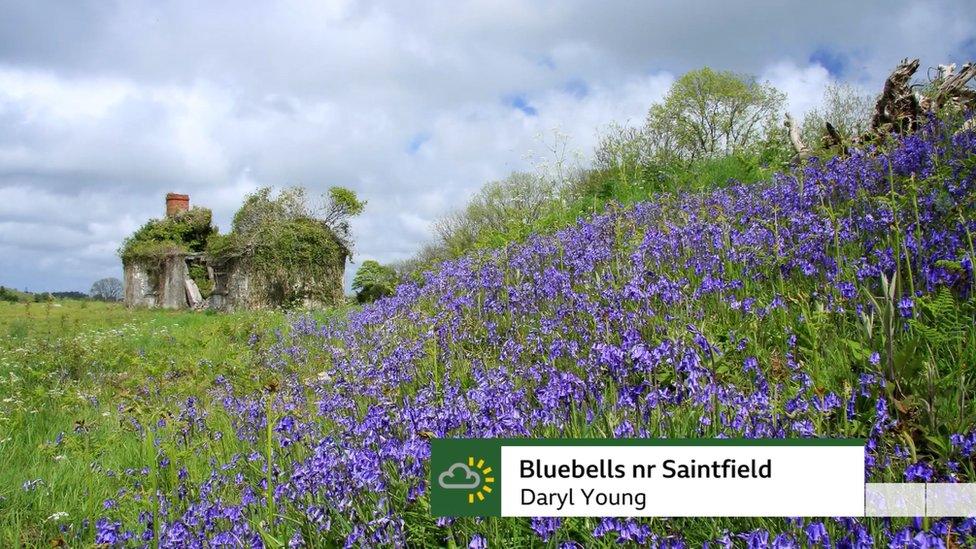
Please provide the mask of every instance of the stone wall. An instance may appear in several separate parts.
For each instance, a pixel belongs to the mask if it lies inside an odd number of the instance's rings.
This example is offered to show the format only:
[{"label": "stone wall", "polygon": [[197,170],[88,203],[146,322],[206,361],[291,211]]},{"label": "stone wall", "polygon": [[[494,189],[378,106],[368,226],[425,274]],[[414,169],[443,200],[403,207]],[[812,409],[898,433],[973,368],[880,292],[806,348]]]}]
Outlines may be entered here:
[{"label": "stone wall", "polygon": [[[200,254],[172,254],[160,260],[130,261],[124,264],[124,288],[125,304],[129,307],[164,308],[169,309],[209,309],[219,311],[272,309],[284,306],[274,297],[275,291],[251,271],[245,258],[237,258],[216,262]],[[331,269],[327,280],[318,280],[294,278],[280,281],[305,296],[300,302],[287,304],[307,309],[327,307],[341,302],[344,295],[343,287],[344,257],[342,264]],[[206,263],[213,286],[211,294],[203,299],[196,284],[189,276],[188,260]]]},{"label": "stone wall", "polygon": [[157,306],[157,293],[155,282],[152,278],[145,264],[141,262],[129,262],[124,265],[123,288],[124,286],[124,301],[127,307],[139,307],[152,308]]},{"label": "stone wall", "polygon": [[213,291],[206,301],[206,306],[212,310],[227,311],[271,308],[267,304],[258,299],[259,292],[255,291],[253,280],[243,261],[238,259],[232,259],[213,265],[214,281]]},{"label": "stone wall", "polygon": [[189,278],[185,255],[173,254],[159,260],[133,260],[124,264],[124,300],[127,307],[163,308],[168,309],[185,309],[191,307],[187,296],[191,292],[187,280],[195,290],[195,285]]}]

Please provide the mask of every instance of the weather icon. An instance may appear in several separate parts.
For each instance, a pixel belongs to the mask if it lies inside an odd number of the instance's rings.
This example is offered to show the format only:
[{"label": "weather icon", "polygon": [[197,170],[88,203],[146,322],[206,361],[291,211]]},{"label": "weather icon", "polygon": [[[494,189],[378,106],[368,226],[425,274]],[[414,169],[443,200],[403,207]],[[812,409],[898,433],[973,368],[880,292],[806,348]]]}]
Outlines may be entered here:
[{"label": "weather icon", "polygon": [[456,462],[438,476],[438,483],[442,489],[457,490],[471,490],[468,494],[468,503],[472,505],[476,499],[483,502],[486,493],[492,493],[491,484],[495,482],[495,477],[488,476],[492,471],[492,467],[485,467],[485,462],[482,458],[476,461],[474,457],[468,457],[467,463]]}]

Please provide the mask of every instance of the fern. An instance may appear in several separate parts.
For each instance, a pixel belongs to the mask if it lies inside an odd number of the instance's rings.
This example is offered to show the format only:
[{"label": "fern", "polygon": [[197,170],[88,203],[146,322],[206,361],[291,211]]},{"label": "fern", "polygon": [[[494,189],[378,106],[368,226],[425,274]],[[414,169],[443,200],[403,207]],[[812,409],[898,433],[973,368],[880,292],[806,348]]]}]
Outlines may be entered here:
[{"label": "fern", "polygon": [[925,299],[917,299],[916,306],[918,314],[908,321],[911,329],[933,348],[940,348],[947,345],[960,344],[965,338],[967,329],[971,327],[971,320],[966,318],[962,313],[962,307],[948,288],[942,286],[937,293]]}]

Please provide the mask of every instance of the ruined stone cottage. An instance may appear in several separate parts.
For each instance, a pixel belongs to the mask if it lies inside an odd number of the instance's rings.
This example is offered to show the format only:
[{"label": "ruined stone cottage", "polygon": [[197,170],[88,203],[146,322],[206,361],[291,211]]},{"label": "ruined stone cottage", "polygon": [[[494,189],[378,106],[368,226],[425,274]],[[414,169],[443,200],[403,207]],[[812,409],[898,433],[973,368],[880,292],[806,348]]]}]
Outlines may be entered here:
[{"label": "ruined stone cottage", "polygon": [[170,193],[166,195],[165,218],[151,220],[128,239],[120,250],[124,269],[124,300],[128,307],[179,309],[205,309],[225,311],[290,307],[315,308],[337,304],[343,300],[343,275],[349,249],[322,221],[298,215],[283,219],[262,217],[259,223],[249,223],[247,231],[239,230],[221,236],[212,224],[210,209],[189,206],[189,195]]}]

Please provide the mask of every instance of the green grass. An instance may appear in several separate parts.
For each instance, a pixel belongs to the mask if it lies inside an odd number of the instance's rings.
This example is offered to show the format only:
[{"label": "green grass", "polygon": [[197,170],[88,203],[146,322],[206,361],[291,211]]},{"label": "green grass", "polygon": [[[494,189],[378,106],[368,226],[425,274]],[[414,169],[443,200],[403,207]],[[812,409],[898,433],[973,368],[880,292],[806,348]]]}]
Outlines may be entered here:
[{"label": "green grass", "polygon": [[[394,337],[372,337],[368,330],[353,335],[368,343],[350,347],[342,339],[289,338],[287,315],[275,312],[220,314],[126,309],[117,304],[65,301],[53,303],[0,304],[0,547],[46,545],[59,539],[59,526],[70,525],[69,540],[92,540],[92,531],[77,532],[84,517],[114,516],[131,524],[158,491],[170,497],[177,489],[177,467],[185,467],[191,489],[198,489],[215,464],[227,464],[234,455],[265,454],[253,463],[248,458],[229,466],[228,477],[239,471],[248,487],[260,485],[262,460],[290,464],[307,456],[308,447],[273,448],[271,432],[258,433],[253,443],[241,442],[230,423],[231,418],[206,395],[224,377],[243,395],[268,395],[259,390],[292,373],[304,378],[328,372],[339,388],[363,381],[329,363],[336,348],[370,355],[357,357],[364,363],[381,364],[401,342],[417,343],[423,351],[417,369],[467,389],[477,383],[472,371],[475,360],[489,367],[500,365],[496,348],[487,344],[485,313],[477,307],[452,319],[471,340],[441,348],[428,322],[442,312],[434,302],[418,302],[411,315],[371,329]],[[638,328],[646,341],[687,338],[686,325],[694,322],[723,352],[709,365],[720,382],[746,388],[752,381],[741,369],[745,356],[756,356],[774,382],[771,404],[779,413],[798,388],[784,363],[788,352],[811,378],[813,393],[835,392],[846,403],[875,349],[893,357],[894,378],[904,382],[892,412],[900,416],[900,430],[882,438],[886,456],[894,443],[905,447],[905,453],[874,473],[873,481],[900,481],[905,464],[921,458],[940,464],[957,457],[947,442],[950,434],[969,431],[976,418],[969,396],[976,382],[971,367],[976,361],[974,301],[955,300],[948,290],[918,298],[916,317],[891,329],[853,313],[832,312],[817,295],[821,283],[813,280],[754,280],[741,274],[741,266],[728,261],[726,277],[742,280],[741,296],[755,296],[765,305],[778,293],[789,305],[762,319],[733,311],[718,296],[702,299],[700,310],[675,308],[668,316],[647,317]],[[682,188],[696,193],[734,179],[749,181],[767,176],[756,158],[729,158],[699,163],[661,179],[650,171],[618,178],[612,173],[595,174],[581,200],[555,206],[540,218],[512,224],[508,230],[482,236],[477,247],[498,247],[559,228],[611,202],[629,205],[663,189]],[[465,545],[474,533],[486,534],[492,544],[516,546],[540,543],[522,519],[459,519],[446,529],[436,525],[423,499],[407,503],[408,484],[392,477],[384,493],[363,497],[349,515],[333,511],[336,537],[348,531],[349,516],[366,517],[385,500],[404,518],[406,541],[413,545]],[[608,383],[602,400],[605,411],[590,422],[582,409],[572,412],[565,426],[543,428],[533,436],[610,437],[623,422],[648,427],[650,436],[684,437],[715,436],[718,424],[706,405],[688,404],[666,417],[644,418],[614,406],[620,394]],[[789,529],[784,519],[653,519],[646,521],[658,532],[675,532],[697,542],[752,528]],[[257,509],[250,520],[260,528],[281,516],[281,524],[261,531],[267,542],[286,540],[290,527],[301,522],[300,511],[284,500]],[[814,417],[816,432],[841,437],[864,437],[870,415],[859,409],[854,420],[841,413]],[[492,317],[499,331],[514,330],[513,340],[528,347],[541,318],[553,311],[541,311],[538,317],[515,318],[503,312]],[[611,543],[591,536],[597,519],[567,519],[558,537],[585,540],[588,547]],[[189,397],[200,397],[196,408],[207,417],[205,430],[193,431],[193,421],[174,419]],[[296,402],[295,415],[317,418],[324,434],[337,430],[335,419],[316,415],[316,400]],[[418,377],[396,386],[379,387],[388,396],[415,396],[428,385]],[[642,240],[638,232],[618,226],[616,250],[629,252]],[[894,302],[865,285],[882,311],[894,318]],[[622,284],[619,261],[607,261],[598,272]],[[350,414],[364,416],[378,397],[360,396]],[[561,357],[559,368],[585,378],[576,361]],[[653,378],[655,383],[672,383],[677,374],[665,368]],[[291,361],[281,349],[294,344],[307,354]],[[959,464],[961,478],[974,479],[973,461]],[[217,494],[231,503],[241,495],[229,486]],[[515,388],[534,390],[533,380],[521,378]],[[516,283],[520,273],[506,270],[507,284]],[[700,419],[710,412],[713,427],[703,427]],[[103,510],[105,500],[116,500],[118,509]],[[868,523],[880,540],[881,521]],[[843,258],[856,252],[838,248],[834,253]],[[738,349],[736,338],[747,337],[748,346]],[[36,478],[43,481],[29,490],[22,488]],[[695,286],[700,282],[695,273],[685,272]],[[137,432],[150,424],[152,437]],[[788,333],[796,336],[796,345],[787,342]],[[619,345],[619,333],[608,341]]]},{"label": "green grass", "polygon": [[[277,312],[252,312],[221,315],[157,310],[128,310],[120,304],[82,301],[63,301],[52,303],[0,303],[0,520],[0,546],[45,543],[57,537],[57,524],[96,514],[105,499],[116,497],[128,469],[146,462],[147,449],[138,437],[130,436],[134,427],[121,419],[123,411],[153,422],[178,408],[173,395],[203,397],[219,374],[245,384],[259,384],[261,379],[251,379],[256,352],[248,337],[253,333],[269,333],[286,325],[284,314]],[[25,482],[44,478],[43,485],[29,492],[22,488]],[[103,474],[109,469],[118,473],[116,478]]]},{"label": "green grass", "polygon": [[[491,227],[477,227],[473,239],[449,238],[441,243],[442,253],[436,257],[458,258],[477,250],[502,248],[510,244],[523,242],[532,236],[550,234],[575,224],[578,219],[602,212],[610,204],[624,207],[653,198],[663,192],[680,192],[703,193],[726,186],[731,182],[749,183],[768,179],[788,166],[788,156],[774,150],[756,150],[713,158],[704,158],[693,160],[662,160],[643,165],[623,164],[612,168],[588,170],[562,190],[562,196],[547,203],[539,214],[532,217],[509,217]],[[432,262],[417,269],[437,268]]]}]

